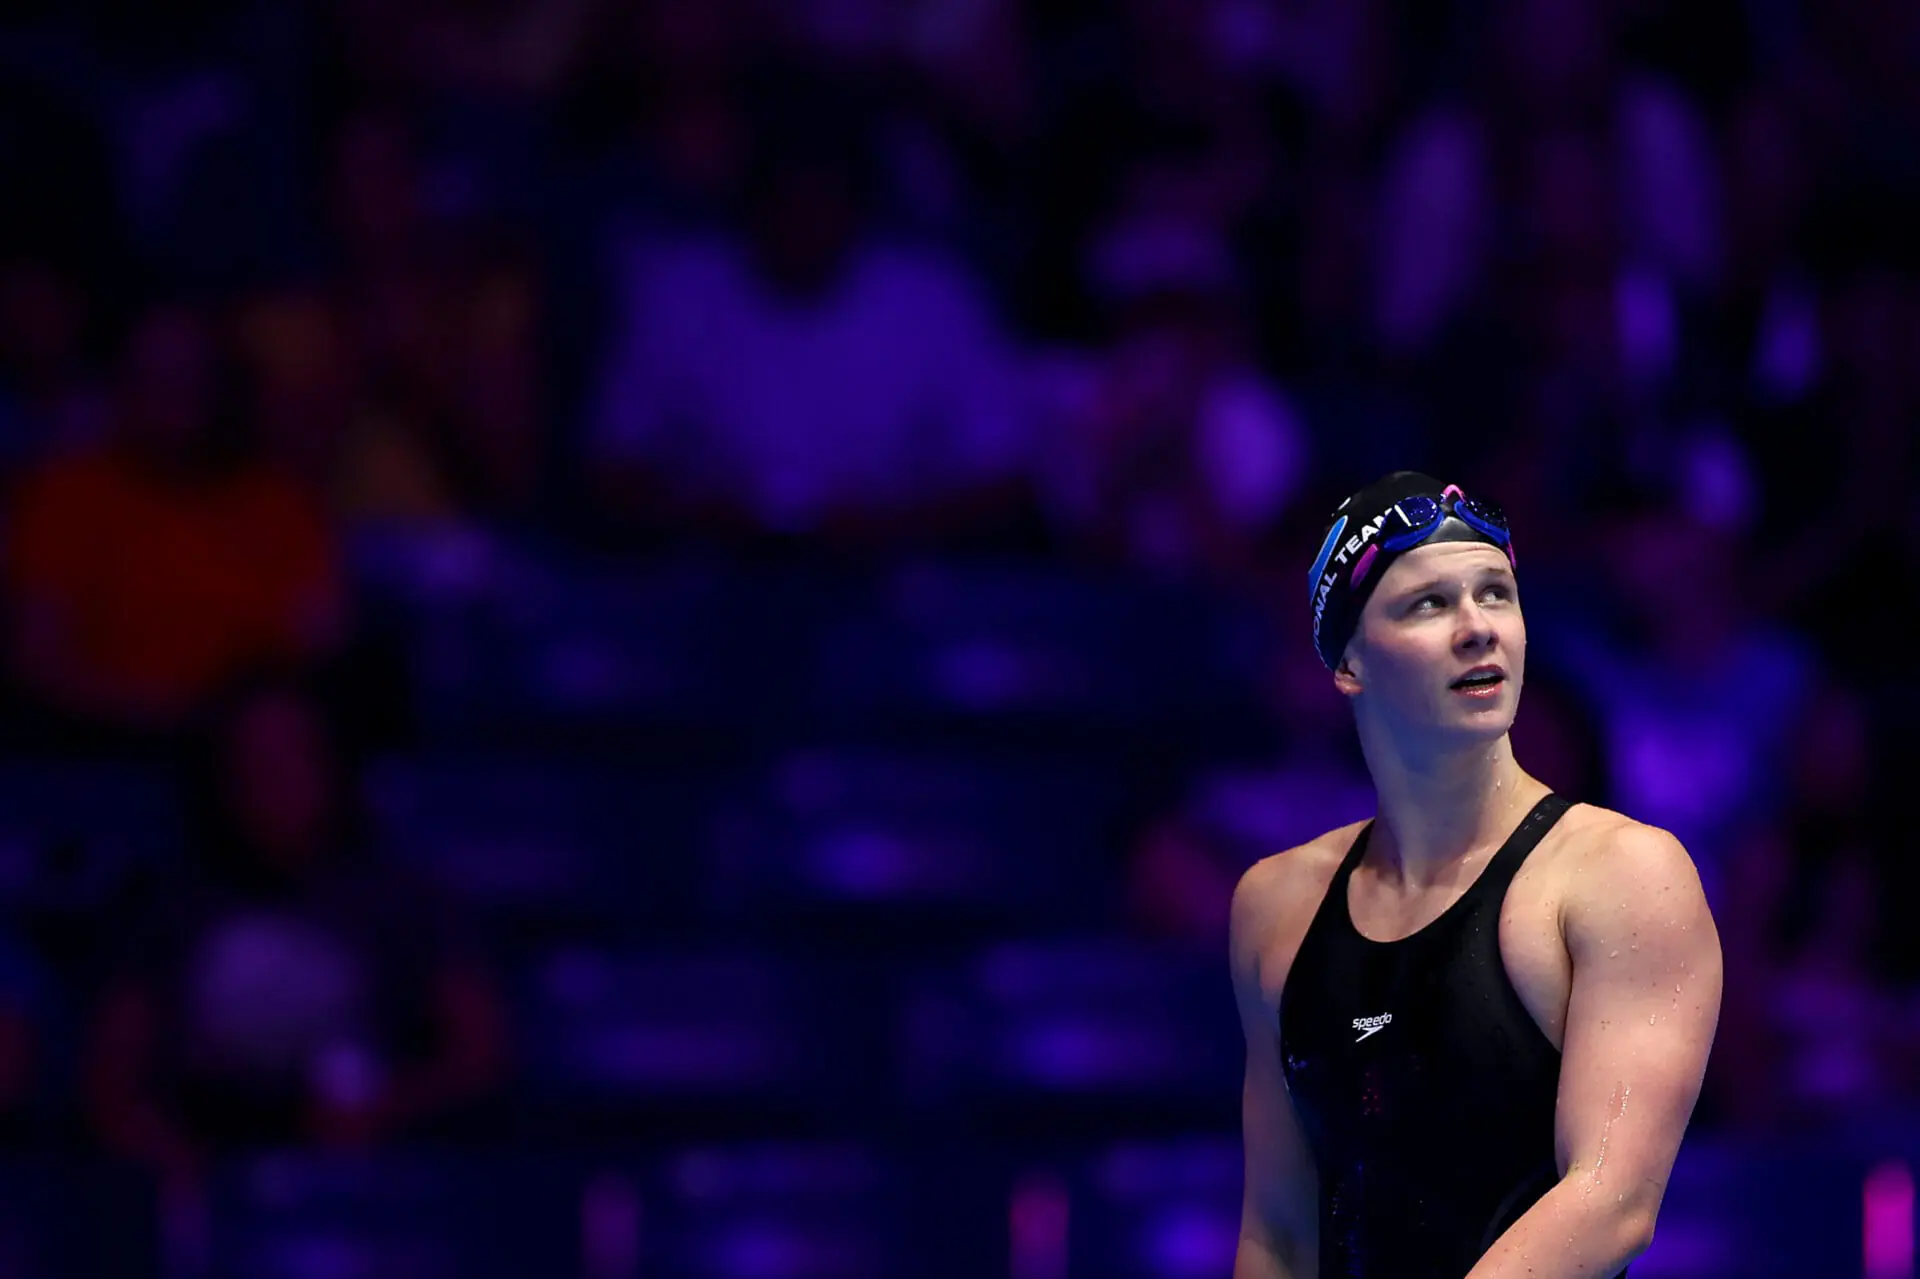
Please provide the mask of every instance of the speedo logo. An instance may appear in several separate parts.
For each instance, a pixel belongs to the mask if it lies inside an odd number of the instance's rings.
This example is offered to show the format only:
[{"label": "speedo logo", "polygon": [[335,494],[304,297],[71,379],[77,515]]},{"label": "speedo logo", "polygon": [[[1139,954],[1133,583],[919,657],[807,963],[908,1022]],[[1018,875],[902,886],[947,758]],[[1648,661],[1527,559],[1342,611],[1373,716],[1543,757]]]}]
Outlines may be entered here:
[{"label": "speedo logo", "polygon": [[1361,1042],[1377,1033],[1391,1023],[1393,1019],[1391,1012],[1376,1016],[1352,1019],[1352,1028],[1361,1032],[1355,1043]]}]

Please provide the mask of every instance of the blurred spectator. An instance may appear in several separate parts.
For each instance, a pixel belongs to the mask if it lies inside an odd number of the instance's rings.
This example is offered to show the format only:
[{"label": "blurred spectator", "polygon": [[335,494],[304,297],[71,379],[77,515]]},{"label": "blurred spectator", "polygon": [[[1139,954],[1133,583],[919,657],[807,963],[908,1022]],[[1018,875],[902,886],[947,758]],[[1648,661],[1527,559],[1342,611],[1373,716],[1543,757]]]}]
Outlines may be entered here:
[{"label": "blurred spectator", "polygon": [[0,1134],[17,1134],[21,1129],[23,1112],[35,1093],[41,1066],[38,1028],[42,1003],[45,996],[45,976],[20,939],[15,937],[5,921],[0,921]]},{"label": "blurred spectator", "polygon": [[[1638,273],[1625,239],[1620,184],[1609,165],[1604,134],[1588,128],[1543,126],[1515,144],[1511,214],[1519,244],[1508,246],[1491,278],[1490,337],[1514,364],[1513,419],[1476,432],[1494,473],[1488,480],[1508,503],[1535,550],[1552,554],[1567,527],[1566,508],[1587,509],[1593,488],[1622,480],[1640,459],[1634,435],[1648,430],[1646,384],[1664,372],[1672,361],[1671,306],[1660,281]],[[1484,412],[1475,402],[1487,395],[1459,385],[1455,412]],[[1492,365],[1481,361],[1462,371],[1466,382]]]},{"label": "blurred spectator", "polygon": [[246,0],[181,0],[162,6],[108,0],[90,7],[84,54],[66,68],[69,74],[94,78],[92,98],[110,138],[118,184],[116,210],[130,245],[145,268],[176,286],[225,288],[298,257],[310,237],[302,92],[308,87],[304,8]]},{"label": "blurred spectator", "polygon": [[[1793,726],[1820,672],[1813,654],[1801,639],[1755,615],[1734,535],[1700,522],[1671,498],[1621,500],[1601,519],[1585,564],[1611,602],[1582,625],[1563,627],[1551,652],[1534,655],[1565,675],[1597,709],[1605,729],[1608,776],[1620,811],[1672,832],[1692,853],[1717,912],[1722,906],[1731,848],[1776,817]],[[1608,615],[1624,624],[1611,634]]]},{"label": "blurred spectator", "polygon": [[1722,927],[1730,981],[1713,1092],[1727,1120],[1748,1129],[1880,1121],[1920,1083],[1920,1028],[1911,993],[1895,989],[1888,957],[1896,928],[1879,868],[1887,828],[1877,809],[1866,707],[1855,688],[1828,681],[1808,703],[1795,729],[1787,798],[1776,823],[1755,833],[1738,851]]},{"label": "blurred spectator", "polygon": [[1255,366],[1221,247],[1201,234],[1163,225],[1122,227],[1108,244],[1107,270],[1115,276],[1116,333],[1109,347],[1085,358],[1061,360],[1051,375],[1056,420],[1048,425],[1047,501],[1065,542],[1094,556],[1158,572],[1228,576],[1251,572],[1260,543],[1287,514],[1310,473],[1306,431],[1290,402]]},{"label": "blurred spectator", "polygon": [[651,238],[624,247],[617,271],[621,316],[599,376],[599,407],[591,450],[601,477],[601,499],[615,519],[713,531],[829,534],[857,542],[954,536],[1003,523],[1024,484],[1028,463],[1013,354],[974,281],[939,252],[876,238],[854,137],[833,136],[824,124],[782,124],[763,137],[751,187],[749,225],[741,236]]},{"label": "blurred spectator", "polygon": [[310,489],[344,525],[436,523],[523,515],[537,498],[543,469],[540,293],[535,262],[507,246],[468,250],[463,247],[449,263],[422,262],[369,281],[357,298],[318,279],[258,290],[238,306],[237,325],[241,356],[266,452]]},{"label": "blurred spectator", "polygon": [[1784,54],[1780,77],[1792,89],[1820,143],[1824,186],[1840,189],[1880,183],[1910,199],[1920,192],[1920,96],[1913,73],[1913,50],[1920,45],[1920,10],[1890,0],[1838,0],[1829,4],[1796,7],[1799,21],[1791,49]]},{"label": "blurred spectator", "polygon": [[1719,154],[1724,202],[1723,268],[1702,327],[1705,360],[1714,368],[1710,386],[1728,412],[1752,402],[1767,408],[1801,399],[1818,373],[1820,344],[1818,306],[1805,240],[1807,214],[1814,202],[1815,167],[1811,132],[1786,93],[1775,85],[1759,85],[1733,105],[1723,129]]},{"label": "blurred spectator", "polygon": [[[1577,321],[1596,339],[1617,330],[1631,342],[1622,355],[1657,356],[1679,292],[1702,290],[1717,271],[1716,202],[1709,134],[1696,109],[1674,85],[1645,68],[1623,65],[1614,7],[1581,0],[1527,0],[1497,8],[1465,95],[1435,103],[1409,120],[1388,161],[1380,196],[1375,331],[1382,348],[1404,362],[1425,359],[1472,320],[1503,258],[1547,256],[1578,246],[1581,262],[1605,273],[1580,280],[1581,290],[1541,299],[1524,316],[1563,331]],[[1611,371],[1611,387],[1634,375],[1630,360]],[[1585,244],[1569,243],[1565,231],[1588,238]]]},{"label": "blurred spectator", "polygon": [[342,627],[342,588],[330,526],[293,484],[254,455],[245,419],[237,412],[223,344],[206,315],[190,305],[158,305],[138,318],[121,359],[110,434],[102,442],[49,457],[24,476],[10,520],[5,559],[13,672],[29,696],[56,713],[104,725],[155,731],[171,725],[221,682],[254,662],[326,652]]},{"label": "blurred spectator", "polygon": [[13,253],[0,248],[0,473],[7,473],[47,452],[96,438],[102,429],[106,407],[92,348],[102,323],[95,297],[75,265],[56,250],[37,251],[24,245]]},{"label": "blurred spectator", "polygon": [[340,510],[338,472],[355,413],[365,392],[357,345],[336,290],[324,279],[287,281],[259,286],[237,299],[233,308],[235,356],[249,400],[246,406],[257,426],[261,451],[300,480],[330,509]]},{"label": "blurred spectator", "polygon": [[[749,157],[748,81],[751,25],[740,0],[720,0],[698,5],[649,0],[645,3],[601,6],[585,41],[579,73],[568,80],[563,136],[586,150],[582,162],[589,187],[584,208],[571,211],[590,224],[642,216],[658,226],[707,226],[738,214]],[[559,244],[560,253],[579,253],[581,244]]]},{"label": "blurred spectator", "polygon": [[1719,270],[1718,200],[1707,124],[1685,91],[1645,65],[1634,65],[1620,44],[1619,8],[1580,0],[1522,0],[1494,11],[1462,90],[1411,114],[1387,157],[1379,193],[1372,335],[1391,372],[1410,382],[1431,440],[1474,442],[1473,466],[1516,505],[1513,514],[1544,552],[1573,536],[1566,516],[1586,513],[1610,483],[1662,468],[1684,423],[1670,421],[1683,307],[1709,289]]},{"label": "blurred spectator", "polygon": [[1360,754],[1348,704],[1333,688],[1331,676],[1303,637],[1297,643],[1285,642],[1272,662],[1268,693],[1281,743],[1275,758],[1209,768],[1192,781],[1176,809],[1151,825],[1132,853],[1128,868],[1127,898],[1132,928],[1148,935],[1186,939],[1202,946],[1223,945],[1233,889],[1242,873],[1255,862],[1373,813],[1376,795]]},{"label": "blurred spectator", "polygon": [[349,112],[334,133],[331,198],[340,268],[334,330],[349,341],[345,417],[337,431],[325,485],[349,517],[400,520],[503,513],[521,508],[535,490],[538,413],[543,408],[539,380],[539,263],[505,236],[487,236],[449,210],[432,208],[419,123],[387,108]]},{"label": "blurred spectator", "polygon": [[1908,579],[1920,563],[1912,543],[1909,494],[1920,457],[1914,443],[1920,408],[1920,259],[1909,231],[1920,211],[1920,199],[1874,189],[1826,198],[1813,212],[1807,230],[1809,265],[1818,291],[1812,376],[1804,380],[1803,393],[1755,405],[1746,434],[1762,501],[1754,538],[1762,605],[1816,639],[1830,653],[1846,652],[1849,663],[1882,661],[1881,655],[1852,643],[1859,621],[1855,606],[1889,581]]},{"label": "blurred spectator", "polygon": [[1419,393],[1429,438],[1447,441],[1465,469],[1500,494],[1535,554],[1554,560],[1581,537],[1583,525],[1621,485],[1677,480],[1694,485],[1701,444],[1693,438],[1708,431],[1679,393],[1684,288],[1635,240],[1628,179],[1620,173],[1610,128],[1569,107],[1565,119],[1548,116],[1505,138],[1499,166],[1498,228],[1473,292],[1423,350],[1400,350],[1387,343],[1392,367]]},{"label": "blurred spectator", "polygon": [[[1253,40],[1224,5],[1131,0],[1119,5],[1029,7],[1029,25],[1043,33],[1036,52],[1035,106],[1024,182],[1031,188],[1021,206],[1024,237],[1034,243],[1024,262],[1027,278],[1015,281],[1025,325],[1053,340],[1084,341],[1099,335],[1104,316],[1085,269],[1087,250],[1116,210],[1127,205],[1142,170],[1172,177],[1190,224],[1232,242],[1238,260],[1249,250],[1274,252],[1269,204],[1292,189],[1302,115],[1297,97],[1269,73],[1255,15]],[[1291,249],[1275,254],[1291,263]]]},{"label": "blurred spectator", "polygon": [[584,28],[596,0],[432,0],[400,10],[366,0],[343,0],[330,6],[342,51],[360,83],[391,92],[401,90],[433,100],[510,100],[550,95],[573,65]]},{"label": "blurred spectator", "polygon": [[546,411],[543,288],[539,259],[528,247],[508,242],[475,244],[468,254],[453,304],[443,399],[458,444],[452,454],[467,507],[484,514],[523,514],[540,492],[547,432]]},{"label": "blurred spectator", "polygon": [[153,904],[138,943],[123,956],[99,1008],[84,1070],[93,1122],[110,1147],[174,1174],[191,1174],[206,1154],[241,1147],[310,1143],[352,1147],[431,1130],[485,1098],[500,1078],[504,1019],[489,980],[436,892],[375,856],[362,825],[356,770],[311,691],[277,675],[242,685],[207,720],[192,786],[199,824],[198,867],[170,898]]},{"label": "blurred spectator", "polygon": [[1869,853],[1855,848],[1825,865],[1804,899],[1811,915],[1768,976],[1775,1031],[1782,1041],[1781,1082],[1788,1115],[1795,1125],[1824,1129],[1849,1122],[1865,1133],[1888,1118],[1891,1108],[1914,1096],[1916,1052],[1920,1043],[1912,994],[1895,990],[1872,961],[1883,893]]},{"label": "blurred spectator", "polygon": [[1285,513],[1310,474],[1306,423],[1263,367],[1252,267],[1279,168],[1259,79],[1208,23],[1204,7],[1140,0],[1120,7],[1107,31],[1090,25],[1086,39],[1112,42],[1087,93],[1111,113],[1105,118],[1068,117],[1067,125],[1087,128],[1088,163],[1099,162],[1098,205],[1088,211],[1074,248],[1083,290],[1099,315],[1088,327],[1098,351],[1059,385],[1058,424],[1048,426],[1049,501],[1071,544],[1157,571],[1247,570],[1252,545]]},{"label": "blurred spectator", "polygon": [[[330,258],[337,273],[349,288],[404,274],[418,260],[442,261],[446,233],[457,226],[463,211],[453,206],[444,175],[435,172],[420,120],[401,105],[376,98],[348,103],[330,123],[325,138],[321,189]],[[369,317],[374,342],[393,338],[378,329],[379,316]]]}]

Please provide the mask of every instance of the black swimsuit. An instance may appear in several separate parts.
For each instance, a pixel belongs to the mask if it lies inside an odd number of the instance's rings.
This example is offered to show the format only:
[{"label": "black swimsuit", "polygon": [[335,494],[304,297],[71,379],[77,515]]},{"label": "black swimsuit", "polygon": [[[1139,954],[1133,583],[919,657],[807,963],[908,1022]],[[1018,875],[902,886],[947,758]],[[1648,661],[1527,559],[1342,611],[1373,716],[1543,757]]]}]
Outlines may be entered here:
[{"label": "black swimsuit", "polygon": [[1330,884],[1286,979],[1279,1022],[1281,1055],[1292,1100],[1316,1161],[1319,1177],[1319,1274],[1322,1279],[1461,1279],[1495,1240],[1558,1180],[1553,1130],[1561,1056],[1537,1026],[1510,983],[1499,949],[1499,918],[1506,891],[1524,860],[1571,804],[1550,794],[1536,804],[1461,897],[1434,921],[1408,938],[1386,943],[1367,940],[1352,925],[1347,888],[1373,825],[1363,828]]}]

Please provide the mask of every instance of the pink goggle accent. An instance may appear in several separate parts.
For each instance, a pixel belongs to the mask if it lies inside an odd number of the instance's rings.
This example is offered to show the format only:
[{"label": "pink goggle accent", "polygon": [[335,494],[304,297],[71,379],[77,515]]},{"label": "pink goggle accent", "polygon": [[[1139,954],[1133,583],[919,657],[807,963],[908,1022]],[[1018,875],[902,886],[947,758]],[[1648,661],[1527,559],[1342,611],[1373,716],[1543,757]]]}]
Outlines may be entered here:
[{"label": "pink goggle accent", "polygon": [[1380,545],[1376,544],[1367,547],[1357,560],[1349,583],[1350,588],[1359,585],[1367,575],[1377,557]]}]

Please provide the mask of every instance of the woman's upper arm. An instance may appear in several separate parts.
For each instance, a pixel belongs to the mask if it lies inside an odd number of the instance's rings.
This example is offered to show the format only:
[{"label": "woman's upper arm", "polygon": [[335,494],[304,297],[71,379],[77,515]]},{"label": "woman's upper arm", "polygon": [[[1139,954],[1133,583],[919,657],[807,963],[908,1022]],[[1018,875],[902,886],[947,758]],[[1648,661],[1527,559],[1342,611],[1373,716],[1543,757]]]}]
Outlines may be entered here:
[{"label": "woman's upper arm", "polygon": [[1638,826],[1623,831],[1584,865],[1579,893],[1565,904],[1563,929],[1573,966],[1556,1123],[1561,1162],[1566,1171],[1643,1208],[1650,1225],[1701,1086],[1721,1004],[1722,962],[1717,934],[1696,872],[1683,847],[1665,832]]}]

